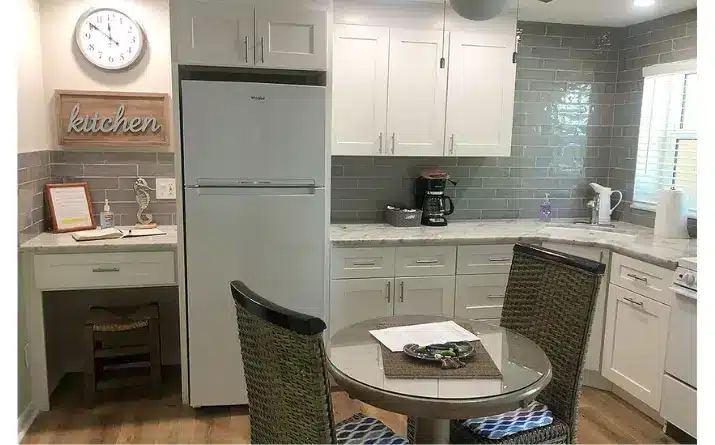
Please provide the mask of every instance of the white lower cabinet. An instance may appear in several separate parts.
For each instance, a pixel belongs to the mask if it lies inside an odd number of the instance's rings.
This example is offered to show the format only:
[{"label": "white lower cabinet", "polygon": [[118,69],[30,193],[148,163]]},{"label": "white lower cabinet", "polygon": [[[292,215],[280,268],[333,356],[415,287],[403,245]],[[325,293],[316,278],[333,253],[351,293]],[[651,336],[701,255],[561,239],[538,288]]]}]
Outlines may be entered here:
[{"label": "white lower cabinet", "polygon": [[395,279],[395,294],[394,315],[441,315],[450,317],[454,316],[455,276],[435,276],[433,277],[412,277]]},{"label": "white lower cabinet", "polygon": [[609,286],[602,370],[603,376],[655,410],[660,410],[662,381],[663,379],[670,308],[666,305],[613,284]]},{"label": "white lower cabinet", "polygon": [[508,274],[482,274],[478,275],[461,275],[456,277],[455,311],[454,316],[456,317],[474,319],[479,320],[490,319],[498,321],[501,316],[502,309],[508,278]]},{"label": "white lower cabinet", "polygon": [[368,279],[348,279],[332,280],[330,296],[330,337],[343,328],[359,322],[374,318],[384,317],[393,315],[394,278],[372,278]]}]

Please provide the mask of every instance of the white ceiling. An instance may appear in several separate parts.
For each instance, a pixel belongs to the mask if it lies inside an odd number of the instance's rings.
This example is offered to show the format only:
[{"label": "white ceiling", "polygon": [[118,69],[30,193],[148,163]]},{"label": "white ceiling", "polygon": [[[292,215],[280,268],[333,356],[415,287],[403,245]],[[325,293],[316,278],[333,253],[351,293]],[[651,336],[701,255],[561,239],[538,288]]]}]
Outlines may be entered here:
[{"label": "white ceiling", "polygon": [[[519,20],[579,24],[611,26],[626,26],[694,8],[696,7],[696,0],[655,0],[654,5],[647,7],[635,7],[632,0],[553,0],[549,3],[543,3],[538,0],[519,0]],[[510,0],[510,5],[517,2],[514,0]]]}]

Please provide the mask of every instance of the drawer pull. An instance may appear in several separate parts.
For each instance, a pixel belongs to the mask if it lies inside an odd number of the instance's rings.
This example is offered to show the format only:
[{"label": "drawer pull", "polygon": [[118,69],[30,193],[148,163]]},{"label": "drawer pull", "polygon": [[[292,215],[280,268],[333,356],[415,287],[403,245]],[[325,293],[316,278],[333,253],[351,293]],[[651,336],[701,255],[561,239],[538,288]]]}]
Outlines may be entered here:
[{"label": "drawer pull", "polygon": [[635,280],[642,281],[642,282],[647,284],[647,278],[641,277],[634,274],[629,273],[627,276],[634,279]]},{"label": "drawer pull", "polygon": [[503,299],[506,297],[503,295],[488,295],[488,298],[491,299]]},{"label": "drawer pull", "polygon": [[624,300],[633,304],[637,305],[641,307],[643,307],[643,301],[639,302],[631,298],[627,297],[623,297]]},{"label": "drawer pull", "polygon": [[118,268],[94,268],[93,267],[92,272],[97,273],[114,272],[118,272],[121,270]]},{"label": "drawer pull", "polygon": [[491,262],[508,262],[512,260],[512,258],[510,257],[490,257],[489,260]]},{"label": "drawer pull", "polygon": [[356,266],[376,266],[376,261],[374,260],[370,261],[357,261],[353,262],[353,265]]},{"label": "drawer pull", "polygon": [[387,295],[386,297],[388,304],[391,300],[391,283],[389,280],[386,284],[387,290]]},{"label": "drawer pull", "polygon": [[400,284],[400,302],[404,302],[404,281],[401,281]]},{"label": "drawer pull", "polygon": [[437,259],[433,259],[429,260],[416,260],[416,263],[419,264],[435,264],[439,263],[439,260]]}]

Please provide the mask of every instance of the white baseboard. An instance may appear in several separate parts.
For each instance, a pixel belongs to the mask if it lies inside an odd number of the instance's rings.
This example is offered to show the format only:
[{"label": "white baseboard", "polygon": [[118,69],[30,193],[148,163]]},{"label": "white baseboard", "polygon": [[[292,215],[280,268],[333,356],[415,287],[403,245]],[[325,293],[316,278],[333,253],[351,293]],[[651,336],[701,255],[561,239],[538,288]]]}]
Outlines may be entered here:
[{"label": "white baseboard", "polygon": [[619,397],[629,404],[634,407],[641,412],[655,421],[662,426],[665,424],[665,420],[660,416],[659,412],[647,405],[616,385],[613,385],[613,389],[612,393]]},{"label": "white baseboard", "polygon": [[602,376],[599,371],[593,371],[587,370],[583,374],[582,386],[592,387],[597,389],[606,391],[611,392],[613,391],[613,384]]},{"label": "white baseboard", "polygon": [[40,412],[35,408],[34,403],[30,401],[18,419],[18,444],[22,441],[26,433]]}]

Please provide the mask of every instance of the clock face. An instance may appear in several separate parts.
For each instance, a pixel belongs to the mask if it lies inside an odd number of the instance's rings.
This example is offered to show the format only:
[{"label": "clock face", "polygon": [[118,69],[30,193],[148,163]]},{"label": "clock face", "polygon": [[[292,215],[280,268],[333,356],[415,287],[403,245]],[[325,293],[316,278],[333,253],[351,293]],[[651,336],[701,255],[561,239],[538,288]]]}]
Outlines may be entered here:
[{"label": "clock face", "polygon": [[128,67],[135,63],[142,55],[144,48],[144,31],[138,23],[125,14],[117,10],[109,8],[99,8],[86,11],[78,21],[75,32],[76,42],[83,56],[93,64],[100,68],[108,70],[120,70]]}]

